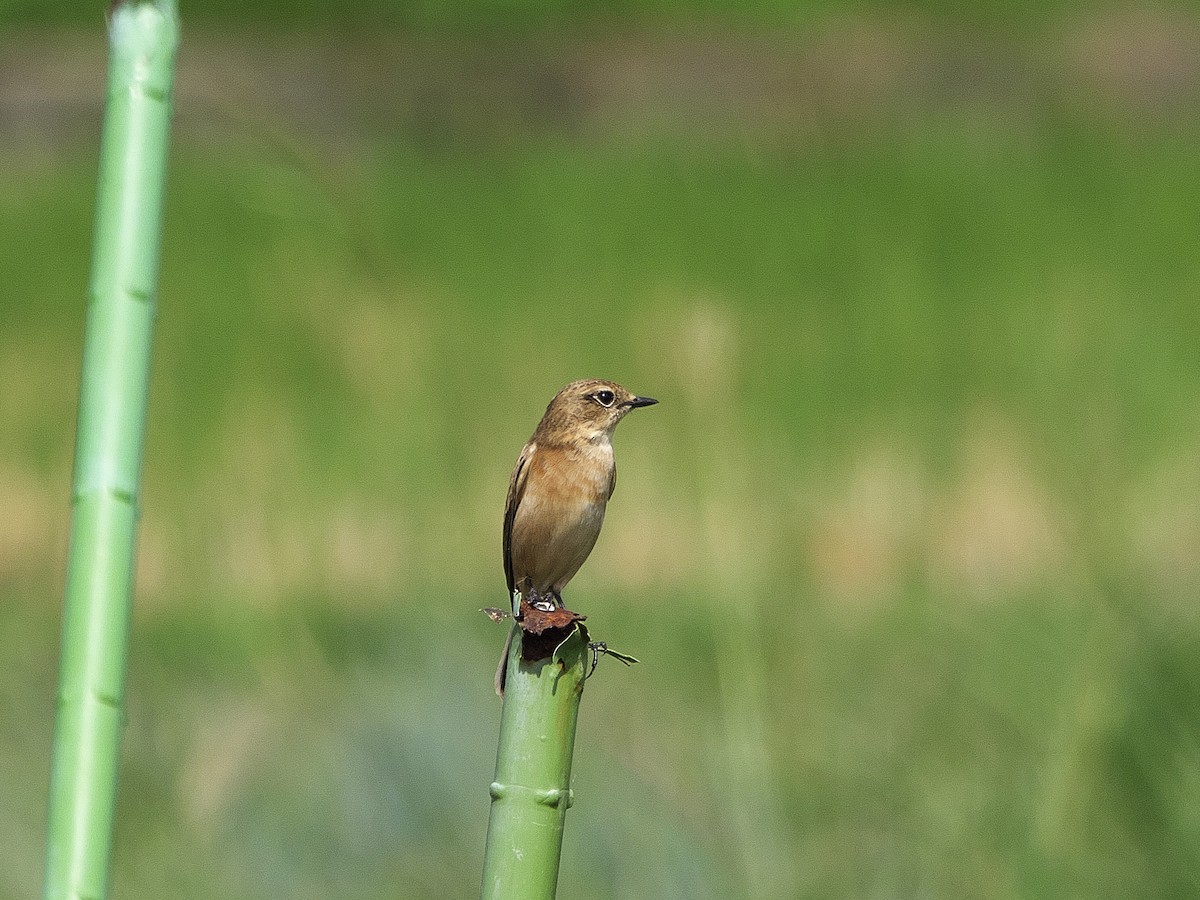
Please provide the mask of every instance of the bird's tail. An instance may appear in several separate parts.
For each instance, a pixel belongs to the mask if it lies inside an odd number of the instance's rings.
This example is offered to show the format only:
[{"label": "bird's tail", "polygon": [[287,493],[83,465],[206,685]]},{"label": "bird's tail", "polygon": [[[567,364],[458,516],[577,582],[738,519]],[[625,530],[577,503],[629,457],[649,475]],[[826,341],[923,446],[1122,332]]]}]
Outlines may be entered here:
[{"label": "bird's tail", "polygon": [[519,626],[515,624],[509,630],[499,662],[495,676],[494,683],[495,690],[497,695],[502,698],[504,697],[504,692],[508,660],[511,650],[514,635]]}]

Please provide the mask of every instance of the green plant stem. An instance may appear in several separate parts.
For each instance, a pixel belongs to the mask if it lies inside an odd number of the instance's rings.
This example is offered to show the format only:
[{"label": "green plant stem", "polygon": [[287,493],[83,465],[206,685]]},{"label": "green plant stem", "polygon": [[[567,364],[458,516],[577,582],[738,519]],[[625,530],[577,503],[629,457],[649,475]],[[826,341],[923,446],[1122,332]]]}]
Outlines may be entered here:
[{"label": "green plant stem", "polygon": [[550,659],[527,665],[520,660],[520,635],[513,640],[509,656],[506,690],[502,713],[495,779],[490,789],[492,799],[485,853],[482,900],[551,900],[555,896],[565,817],[573,799],[569,781],[579,706],[586,676],[587,643],[576,628]]},{"label": "green plant stem", "polygon": [[178,28],[174,0],[120,3],[112,12],[109,25],[110,57],[108,92],[102,138],[92,266],[82,368],[56,725],[50,792],[44,897],[48,900],[97,900],[106,896],[123,704],[140,472],[157,273],[171,93]]}]

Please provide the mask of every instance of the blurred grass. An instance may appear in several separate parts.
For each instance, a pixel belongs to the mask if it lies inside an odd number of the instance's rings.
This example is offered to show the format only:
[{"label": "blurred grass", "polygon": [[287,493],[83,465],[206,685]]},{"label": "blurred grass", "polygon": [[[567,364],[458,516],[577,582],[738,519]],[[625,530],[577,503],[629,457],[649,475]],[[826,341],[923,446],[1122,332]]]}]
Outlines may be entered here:
[{"label": "blurred grass", "polygon": [[[511,462],[554,389],[575,376],[612,376],[664,402],[621,428],[621,483],[596,555],[570,590],[596,634],[645,661],[631,671],[603,662],[582,714],[561,897],[1190,897],[1200,888],[1196,589],[1200,582],[1196,236],[1200,231],[1195,119],[1121,121],[1051,101],[1020,114],[950,100],[873,126],[823,120],[809,139],[696,139],[686,131],[581,138],[553,130],[477,137],[358,134],[332,150],[278,120],[198,123],[184,107],[172,162],[149,428],[130,699],[112,896],[197,898],[469,896],[477,890],[498,710],[488,685],[501,634],[475,609],[499,603],[498,514]],[[0,836],[9,850],[0,899],[37,892],[95,147],[69,145],[0,166],[6,290],[0,295],[0,577],[1,605]]]},{"label": "blurred grass", "polygon": [[[696,21],[723,21],[736,27],[774,27],[804,25],[847,10],[874,15],[896,14],[898,6],[889,0],[848,4],[845,0],[826,0],[802,5],[772,0],[728,4],[713,0],[478,0],[472,3],[439,3],[432,0],[411,0],[402,4],[391,0],[366,0],[353,4],[320,3],[316,0],[266,0],[249,6],[228,0],[201,0],[188,5],[189,18],[196,26],[227,27],[232,23],[278,29],[394,27],[423,30],[476,30],[498,34],[515,28],[533,29],[634,22],[661,27]],[[1057,0],[1030,8],[992,0],[966,7],[943,0],[921,0],[905,5],[921,16],[946,17],[1025,29],[1036,23],[1077,10],[1083,5],[1073,0]],[[46,7],[33,0],[0,0],[0,23],[19,25],[94,25],[96,9],[87,5]]]}]

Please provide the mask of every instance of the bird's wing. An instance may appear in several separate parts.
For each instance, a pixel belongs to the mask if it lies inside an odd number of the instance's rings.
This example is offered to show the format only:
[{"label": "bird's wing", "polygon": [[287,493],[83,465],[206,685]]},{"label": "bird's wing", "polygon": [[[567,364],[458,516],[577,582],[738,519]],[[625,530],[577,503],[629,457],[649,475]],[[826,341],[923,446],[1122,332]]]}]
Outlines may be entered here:
[{"label": "bird's wing", "polygon": [[512,474],[506,500],[503,533],[503,560],[508,590],[511,598],[515,588],[511,548],[513,526],[517,511],[524,493],[529,465],[536,451],[536,443],[529,441],[522,450]]},{"label": "bird's wing", "polygon": [[608,498],[610,500],[615,490],[616,482],[616,466],[614,462],[611,468],[610,475],[610,480],[608,490]]}]

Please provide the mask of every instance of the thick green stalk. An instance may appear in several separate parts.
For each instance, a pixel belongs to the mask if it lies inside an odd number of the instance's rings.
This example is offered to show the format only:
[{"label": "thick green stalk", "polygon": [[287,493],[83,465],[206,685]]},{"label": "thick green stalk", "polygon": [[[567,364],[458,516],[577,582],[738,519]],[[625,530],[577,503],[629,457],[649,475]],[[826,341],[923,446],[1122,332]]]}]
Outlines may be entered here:
[{"label": "thick green stalk", "polygon": [[482,900],[551,900],[555,896],[565,817],[573,797],[570,785],[571,765],[579,706],[586,674],[587,642],[576,628],[551,658],[531,664],[520,662],[520,635],[513,640],[509,658],[495,778],[490,790],[492,799],[485,853]]},{"label": "thick green stalk", "polygon": [[173,70],[178,31],[174,0],[120,3],[112,10],[109,27],[110,55],[108,91],[102,137],[91,278],[83,354],[56,725],[50,793],[44,897],[50,900],[100,900],[106,893],[123,705],[126,648],[128,639],[141,452],[143,440]]}]

